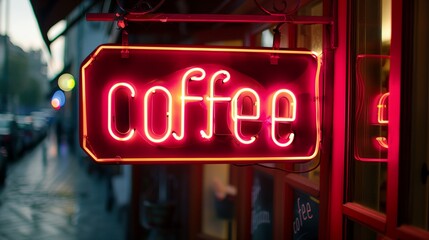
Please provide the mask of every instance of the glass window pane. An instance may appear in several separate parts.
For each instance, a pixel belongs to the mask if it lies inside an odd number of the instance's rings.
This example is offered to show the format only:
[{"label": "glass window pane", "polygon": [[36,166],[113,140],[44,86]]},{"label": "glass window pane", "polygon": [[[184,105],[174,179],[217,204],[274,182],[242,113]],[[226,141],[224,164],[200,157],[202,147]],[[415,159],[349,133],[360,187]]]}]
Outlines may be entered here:
[{"label": "glass window pane", "polygon": [[234,212],[233,195],[235,193],[232,189],[236,188],[229,185],[229,172],[230,165],[226,164],[212,164],[210,165],[204,165],[203,177],[202,216],[202,233],[208,236],[222,239],[226,239],[230,234],[232,230],[230,224],[233,219]]},{"label": "glass window pane", "polygon": [[385,212],[386,202],[386,179],[387,163],[382,163],[366,162],[354,161],[354,176],[352,186],[353,191],[349,194],[351,194],[352,201],[357,202],[372,209],[377,210],[381,212]]},{"label": "glass window pane", "polygon": [[344,239],[355,240],[359,240],[363,239],[368,240],[379,240],[388,239],[386,238],[385,238],[380,234],[360,224],[350,220],[348,220],[346,224],[347,230],[347,235]]},{"label": "glass window pane", "polygon": [[251,200],[252,198],[251,225],[251,235],[253,240],[272,239],[273,237],[273,212],[274,180],[272,176],[263,172],[259,171],[255,171],[253,176],[252,191]]},{"label": "glass window pane", "polygon": [[351,38],[352,49],[356,49],[351,55],[351,102],[350,117],[351,155],[348,192],[349,200],[385,213],[386,197],[386,179],[388,143],[387,139],[389,90],[390,52],[391,4],[391,0],[364,0],[362,1],[355,1],[352,15],[353,19],[354,34]]}]

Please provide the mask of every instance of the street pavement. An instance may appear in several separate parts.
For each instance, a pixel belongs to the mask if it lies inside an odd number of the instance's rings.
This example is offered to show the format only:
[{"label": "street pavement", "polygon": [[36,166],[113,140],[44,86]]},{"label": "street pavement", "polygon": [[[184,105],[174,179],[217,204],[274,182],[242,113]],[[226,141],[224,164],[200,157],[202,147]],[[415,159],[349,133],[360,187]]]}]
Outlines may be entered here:
[{"label": "street pavement", "polygon": [[18,240],[22,239],[43,240],[57,239],[61,240],[76,239],[82,240],[89,239],[126,239],[126,228],[127,222],[124,216],[116,209],[106,212],[107,182],[106,177],[88,173],[86,160],[75,157],[69,150],[67,145],[63,143],[58,147],[55,134],[51,133],[39,145],[9,166],[5,188],[0,189],[0,240],[6,239]]}]

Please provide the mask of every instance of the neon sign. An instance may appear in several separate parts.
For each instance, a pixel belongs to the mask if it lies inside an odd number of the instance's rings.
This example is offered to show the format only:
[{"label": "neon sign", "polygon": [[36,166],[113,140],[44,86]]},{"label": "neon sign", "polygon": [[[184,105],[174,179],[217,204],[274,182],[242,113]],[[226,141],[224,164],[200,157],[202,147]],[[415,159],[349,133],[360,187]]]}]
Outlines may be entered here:
[{"label": "neon sign", "polygon": [[[96,161],[129,163],[136,162],[252,162],[307,161],[313,159],[319,151],[320,133],[319,87],[320,59],[310,51],[273,50],[268,49],[211,48],[160,47],[156,46],[124,46],[101,45],[82,63],[80,83],[80,142],[82,149]],[[270,64],[270,54],[276,54],[280,57],[277,65]],[[129,51],[128,58],[121,55],[123,50]]]}]

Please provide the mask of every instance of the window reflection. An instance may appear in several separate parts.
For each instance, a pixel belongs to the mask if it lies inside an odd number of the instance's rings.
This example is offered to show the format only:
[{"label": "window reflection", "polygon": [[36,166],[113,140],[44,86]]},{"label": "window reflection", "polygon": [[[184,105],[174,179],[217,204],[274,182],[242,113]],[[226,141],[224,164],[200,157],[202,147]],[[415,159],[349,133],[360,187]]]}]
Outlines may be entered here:
[{"label": "window reflection", "polygon": [[355,31],[351,38],[352,49],[355,49],[350,62],[351,69],[350,96],[350,156],[348,182],[348,201],[355,202],[384,213],[386,209],[386,197],[388,153],[388,119],[389,97],[390,47],[391,9],[391,0],[364,0],[354,2],[353,25]]},{"label": "window reflection", "polygon": [[390,56],[386,55],[359,54],[356,61],[355,112],[355,136],[354,155],[356,160],[365,161],[387,161],[387,150],[388,146],[387,139],[387,131],[388,121],[387,117],[388,101],[389,92],[388,91],[388,81],[390,65]]}]

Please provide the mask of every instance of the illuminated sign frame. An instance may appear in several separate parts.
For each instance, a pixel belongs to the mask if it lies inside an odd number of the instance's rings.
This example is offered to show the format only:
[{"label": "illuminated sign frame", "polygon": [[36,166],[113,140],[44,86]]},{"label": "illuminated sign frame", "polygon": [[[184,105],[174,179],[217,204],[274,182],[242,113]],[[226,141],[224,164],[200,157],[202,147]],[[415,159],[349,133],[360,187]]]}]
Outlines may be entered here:
[{"label": "illuminated sign frame", "polygon": [[[97,162],[142,163],[180,163],[203,162],[207,163],[228,162],[280,162],[284,161],[305,162],[311,160],[316,157],[319,151],[321,137],[320,126],[319,78],[321,67],[321,59],[314,52],[303,50],[246,49],[242,48],[206,48],[200,47],[133,46],[101,45],[82,63],[80,83],[80,118],[79,139],[82,149]],[[88,106],[91,98],[87,89],[87,84],[91,81],[87,74],[94,62],[103,51],[112,51],[119,52],[128,51],[131,57],[133,52],[144,51],[153,51],[183,53],[189,52],[233,54],[238,53],[265,55],[268,62],[271,55],[310,57],[315,62],[314,79],[308,79],[314,87],[314,94],[312,101],[315,113],[311,122],[314,122],[314,145],[311,152],[301,156],[272,156],[268,153],[261,156],[234,156],[230,155],[220,156],[187,156],[181,155],[177,157],[173,156],[164,157],[150,156],[127,157],[117,156],[100,157],[93,151],[93,147],[88,138],[89,126],[88,117],[89,113]],[[212,86],[209,93],[205,98],[209,103],[209,109],[207,113],[207,119],[213,118],[213,108],[214,102],[231,102],[231,117],[233,121],[234,131],[236,131],[239,120],[247,120],[258,119],[260,110],[259,101],[259,95],[251,88],[243,88],[235,93],[234,97],[216,96]],[[270,122],[291,122],[295,120],[297,107],[295,94],[287,89],[280,89],[275,92],[270,104],[274,106],[270,113],[272,114]],[[129,92],[130,97],[134,98],[136,91],[133,86],[125,82],[119,82],[109,88],[108,99],[108,131],[111,137],[119,142],[127,141],[135,135],[135,129],[130,129],[122,134],[114,133],[111,123],[112,111],[112,95],[116,90],[121,88]],[[147,90],[144,99],[144,117],[144,130],[146,137],[150,138],[151,133],[148,131],[147,108],[149,93],[158,91],[163,92],[169,102],[167,114],[168,124],[168,132],[171,131],[171,121],[168,116],[171,112],[171,105],[172,97],[169,91],[162,86],[154,86]],[[256,115],[239,114],[237,110],[238,100],[236,100],[246,93],[254,96]],[[276,99],[281,97],[287,99],[290,104],[289,116],[275,116]],[[184,79],[191,72],[187,71],[183,76],[182,82],[181,113],[183,124],[184,109],[185,101],[202,101],[204,97],[184,95]],[[178,140],[184,137],[184,129],[183,125],[178,133],[173,131],[170,136],[165,135],[161,138],[148,139],[153,143],[163,142],[168,137]],[[219,76],[223,76],[222,82],[229,82],[229,71],[219,70],[214,74],[207,77],[213,86]],[[272,140],[278,147],[285,147],[290,145],[294,138],[293,132],[288,135],[289,140],[285,142],[280,142],[274,137],[275,125],[271,130]],[[213,134],[213,122],[209,120],[207,129],[201,129],[200,134],[203,139],[210,139]],[[234,133],[241,144],[250,144],[256,139],[241,139],[238,133]],[[200,80],[207,76],[194,76],[189,79]],[[205,70],[197,70],[201,72]]]}]

